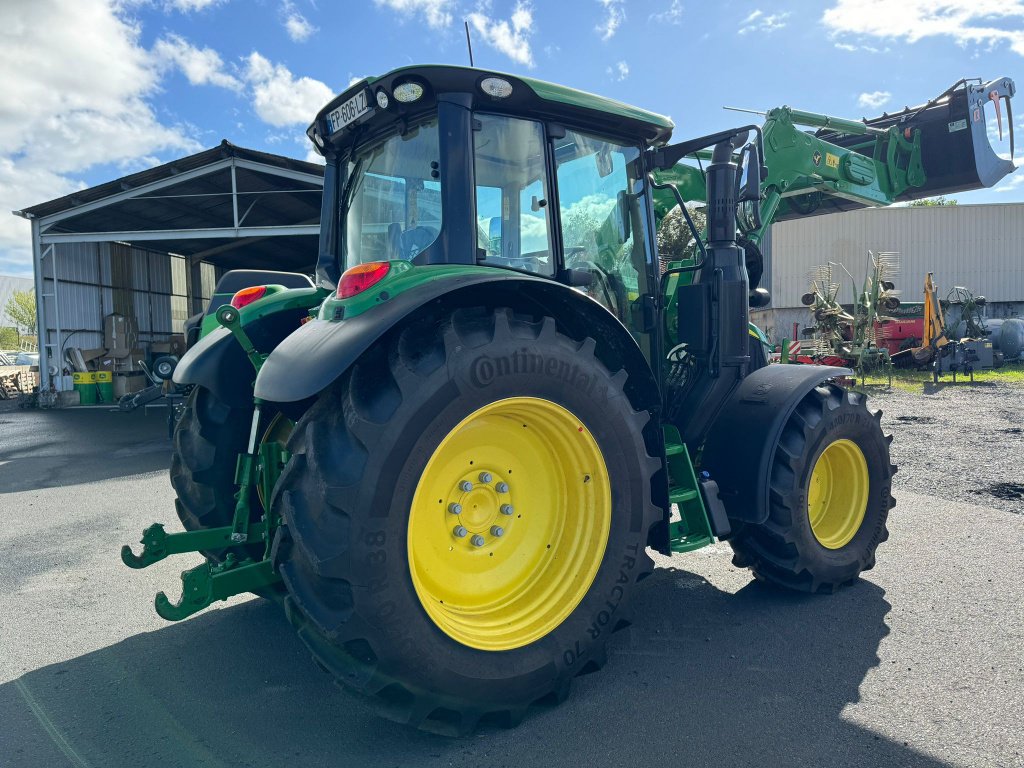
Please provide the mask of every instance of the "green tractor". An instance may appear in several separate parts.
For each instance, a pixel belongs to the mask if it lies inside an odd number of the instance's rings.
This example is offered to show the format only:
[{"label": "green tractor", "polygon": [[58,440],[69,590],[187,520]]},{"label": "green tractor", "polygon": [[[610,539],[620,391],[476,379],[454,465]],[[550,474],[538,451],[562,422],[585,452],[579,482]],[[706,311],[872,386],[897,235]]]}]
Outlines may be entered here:
[{"label": "green tractor", "polygon": [[[370,696],[387,716],[432,731],[465,733],[482,720],[515,725],[533,703],[563,700],[574,678],[603,666],[610,635],[629,624],[633,594],[654,566],[646,551],[687,552],[724,539],[760,580],[804,592],[832,592],[873,566],[892,503],[889,440],[863,397],[836,384],[845,368],[767,365],[747,311],[766,302],[757,243],[772,220],[993,184],[1014,167],[980,144],[974,122],[962,132],[932,131],[973,110],[976,98],[1010,100],[1013,82],[965,83],[912,114],[859,123],[782,108],[765,121],[670,145],[670,120],[621,103],[532,79],[458,67],[417,65],[356,83],[322,110],[307,133],[327,162],[315,286],[249,285],[211,313],[218,323],[180,360],[174,380],[193,389],[175,435],[172,480],[184,533],[167,534],[159,523],[144,531],[142,554],[123,549],[125,564],[142,568],[176,552],[203,552],[206,561],[184,574],[181,602],[157,595],[157,613],[174,621],[242,591],[278,598],[316,661],[346,687]],[[707,231],[692,227],[694,251],[663,268],[656,240],[657,224],[675,205],[704,204]],[[956,177],[927,162],[929,151],[958,160]]]}]

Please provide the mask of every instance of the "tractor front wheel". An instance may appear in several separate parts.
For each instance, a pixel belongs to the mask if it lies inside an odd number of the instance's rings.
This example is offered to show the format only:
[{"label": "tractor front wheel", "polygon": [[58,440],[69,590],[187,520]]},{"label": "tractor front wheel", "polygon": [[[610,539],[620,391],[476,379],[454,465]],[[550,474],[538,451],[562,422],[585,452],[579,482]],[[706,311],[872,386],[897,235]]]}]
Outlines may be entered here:
[{"label": "tractor front wheel", "polygon": [[880,426],[881,411],[873,413],[866,408],[866,396],[829,383],[815,388],[802,400],[786,424],[776,446],[770,476],[768,520],[762,524],[743,524],[729,541],[735,552],[735,565],[751,568],[758,579],[799,591],[828,592],[853,582],[861,572],[874,567],[876,548],[888,538],[887,517],[895,503],[891,495],[892,477],[896,469],[890,462],[889,443]]},{"label": "tractor front wheel", "polygon": [[558,331],[554,320],[480,309],[413,324],[372,349],[300,420],[290,446],[293,456],[275,491],[274,503],[284,522],[274,550],[289,595],[285,606],[316,660],[344,686],[375,698],[385,716],[431,731],[465,734],[482,718],[507,725],[517,722],[531,703],[564,698],[573,677],[603,666],[607,640],[615,629],[626,625],[634,586],[653,569],[645,550],[649,530],[662,516],[651,500],[651,481],[660,464],[649,455],[643,432],[649,413],[635,410],[623,390],[628,372],[612,372],[596,355],[594,339],[571,339]]}]

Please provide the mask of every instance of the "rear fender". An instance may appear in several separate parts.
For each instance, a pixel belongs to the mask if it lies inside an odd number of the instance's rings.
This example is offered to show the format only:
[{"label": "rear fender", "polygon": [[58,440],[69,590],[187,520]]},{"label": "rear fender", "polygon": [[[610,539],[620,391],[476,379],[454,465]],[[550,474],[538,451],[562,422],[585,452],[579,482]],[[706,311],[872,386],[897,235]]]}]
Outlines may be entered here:
[{"label": "rear fender", "polygon": [[[233,408],[251,408],[256,371],[239,344],[226,328],[219,327],[204,335],[180,360],[174,371],[173,381],[180,385],[195,385],[207,388],[218,398]],[[312,308],[322,302],[326,292],[311,288],[280,291],[243,308],[240,312],[243,327],[257,350],[264,353],[272,350],[299,327]]]},{"label": "rear fender", "polygon": [[596,339],[599,358],[612,370],[627,368],[632,383],[625,388],[636,408],[657,408],[661,398],[649,365],[636,342],[615,316],[601,305],[563,284],[514,272],[503,273],[497,270],[463,272],[427,282],[398,294],[362,313],[339,321],[319,319],[307,323],[278,345],[263,366],[256,381],[255,395],[264,400],[276,402],[295,402],[317,395],[335,381],[369,348],[392,329],[407,322],[413,322],[425,312],[473,306],[506,306],[525,312],[553,316],[568,335],[580,338],[590,335]]},{"label": "rear fender", "polygon": [[850,369],[836,367],[809,365],[768,365],[749,374],[732,395],[713,424],[703,448],[701,466],[718,484],[722,501],[731,520],[759,524],[767,521],[769,510],[768,502],[769,474],[776,446],[785,425],[801,400],[818,385],[834,377],[854,375]]}]

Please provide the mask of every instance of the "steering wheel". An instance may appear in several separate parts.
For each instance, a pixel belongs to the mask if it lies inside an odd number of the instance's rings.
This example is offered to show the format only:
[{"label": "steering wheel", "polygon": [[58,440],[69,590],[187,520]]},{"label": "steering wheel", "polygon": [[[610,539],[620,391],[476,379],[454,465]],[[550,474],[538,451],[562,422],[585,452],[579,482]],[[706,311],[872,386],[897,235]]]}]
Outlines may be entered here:
[{"label": "steering wheel", "polygon": [[587,294],[602,304],[618,317],[622,319],[627,300],[627,296],[624,285],[619,277],[594,262],[586,260],[584,248],[571,248],[573,252],[566,261],[566,268],[586,270],[593,275],[593,282],[584,290]]}]

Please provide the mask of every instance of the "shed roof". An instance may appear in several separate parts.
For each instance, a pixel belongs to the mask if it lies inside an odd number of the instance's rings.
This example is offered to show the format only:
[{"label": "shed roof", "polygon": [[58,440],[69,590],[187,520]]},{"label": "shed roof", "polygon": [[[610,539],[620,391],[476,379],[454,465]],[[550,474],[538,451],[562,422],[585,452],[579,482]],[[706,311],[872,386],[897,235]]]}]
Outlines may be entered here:
[{"label": "shed roof", "polygon": [[311,271],[316,259],[323,177],[322,165],[236,146],[225,140],[216,147],[16,212],[26,218],[38,220],[41,244],[68,242],[125,242],[183,255],[230,269],[241,267]]}]

